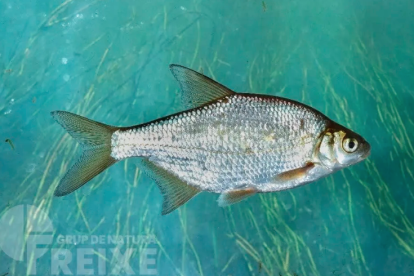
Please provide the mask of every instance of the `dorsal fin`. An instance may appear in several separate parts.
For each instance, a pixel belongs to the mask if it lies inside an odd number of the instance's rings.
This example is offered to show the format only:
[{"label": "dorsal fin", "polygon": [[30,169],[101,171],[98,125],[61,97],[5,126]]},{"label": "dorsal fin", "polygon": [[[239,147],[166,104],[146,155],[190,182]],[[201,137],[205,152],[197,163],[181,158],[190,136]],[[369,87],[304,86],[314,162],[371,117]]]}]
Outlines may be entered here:
[{"label": "dorsal fin", "polygon": [[180,65],[171,64],[170,67],[171,72],[179,83],[183,94],[182,97],[182,104],[184,108],[188,109],[195,108],[218,99],[235,94],[235,92],[206,76],[195,71]]}]

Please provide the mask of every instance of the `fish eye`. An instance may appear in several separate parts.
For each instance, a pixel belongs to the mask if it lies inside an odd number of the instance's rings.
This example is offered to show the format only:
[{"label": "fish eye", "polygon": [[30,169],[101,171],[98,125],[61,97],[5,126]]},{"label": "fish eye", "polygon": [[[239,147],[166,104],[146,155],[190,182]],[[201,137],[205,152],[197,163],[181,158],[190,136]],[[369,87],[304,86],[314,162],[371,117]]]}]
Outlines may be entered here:
[{"label": "fish eye", "polygon": [[352,153],[356,151],[358,147],[358,141],[354,138],[347,138],[343,140],[343,145],[342,145],[344,150],[349,153]]}]

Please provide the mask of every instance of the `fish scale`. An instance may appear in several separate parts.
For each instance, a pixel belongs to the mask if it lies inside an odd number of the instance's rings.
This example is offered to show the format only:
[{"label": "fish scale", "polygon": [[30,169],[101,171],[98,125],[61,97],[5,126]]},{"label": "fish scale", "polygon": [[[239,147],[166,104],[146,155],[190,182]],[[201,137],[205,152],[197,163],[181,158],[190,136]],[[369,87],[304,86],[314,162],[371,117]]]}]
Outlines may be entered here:
[{"label": "fish scale", "polygon": [[319,179],[341,169],[364,160],[370,154],[370,145],[361,136],[334,122],[315,109],[295,101],[278,97],[234,92],[211,79],[190,69],[177,65],[171,65],[170,69],[180,85],[182,93],[182,103],[187,110],[151,122],[129,127],[116,127],[107,125],[64,111],[53,111],[52,116],[82,145],[83,154],[62,179],[55,191],[55,196],[64,196],[76,190],[113,164],[130,157],[139,157],[138,166],[157,182],[164,199],[162,210],[163,215],[170,213],[202,191],[212,192],[221,194],[218,200],[219,206],[225,206],[239,202],[256,193],[279,191],[294,188]]},{"label": "fish scale", "polygon": [[[159,166],[178,175],[190,185],[201,189],[218,193],[239,187],[255,184],[267,183],[271,177],[285,171],[302,167],[305,163],[311,160],[314,147],[320,134],[326,128],[326,121],[324,117],[310,110],[306,110],[300,106],[293,106],[288,102],[282,100],[264,99],[253,96],[240,94],[226,98],[226,100],[213,104],[142,127],[125,130],[120,130],[114,133],[112,139],[112,157],[118,160],[135,156],[148,157]],[[274,135],[276,139],[268,139],[270,134]],[[300,131],[301,119],[304,124]],[[306,141],[306,137],[315,137]]]}]

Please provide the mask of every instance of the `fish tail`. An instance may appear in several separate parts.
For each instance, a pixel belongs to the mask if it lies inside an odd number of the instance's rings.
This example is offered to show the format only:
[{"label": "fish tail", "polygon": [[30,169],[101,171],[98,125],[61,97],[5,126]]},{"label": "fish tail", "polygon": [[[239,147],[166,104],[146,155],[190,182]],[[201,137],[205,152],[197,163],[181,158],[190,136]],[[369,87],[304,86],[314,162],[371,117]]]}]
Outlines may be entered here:
[{"label": "fish tail", "polygon": [[106,169],[118,161],[111,156],[111,142],[112,134],[120,128],[99,123],[78,115],[63,111],[54,111],[50,113],[54,119],[75,139],[82,145],[83,151],[81,156],[74,165],[70,168],[57,187],[54,193],[55,196],[63,196],[71,193],[79,188]]}]

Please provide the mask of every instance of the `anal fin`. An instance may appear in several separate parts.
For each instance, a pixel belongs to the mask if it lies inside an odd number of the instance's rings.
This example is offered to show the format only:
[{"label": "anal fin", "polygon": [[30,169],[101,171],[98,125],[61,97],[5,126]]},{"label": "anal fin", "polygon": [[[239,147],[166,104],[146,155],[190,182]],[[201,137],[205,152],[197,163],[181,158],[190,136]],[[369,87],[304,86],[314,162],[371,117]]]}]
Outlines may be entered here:
[{"label": "anal fin", "polygon": [[221,208],[222,207],[228,206],[239,202],[257,193],[257,189],[250,187],[246,188],[228,191],[221,194],[218,200],[218,204]]},{"label": "anal fin", "polygon": [[141,159],[141,167],[148,176],[155,180],[163,196],[162,216],[168,214],[187,202],[201,191],[197,188],[189,185],[171,173],[147,159]]}]

